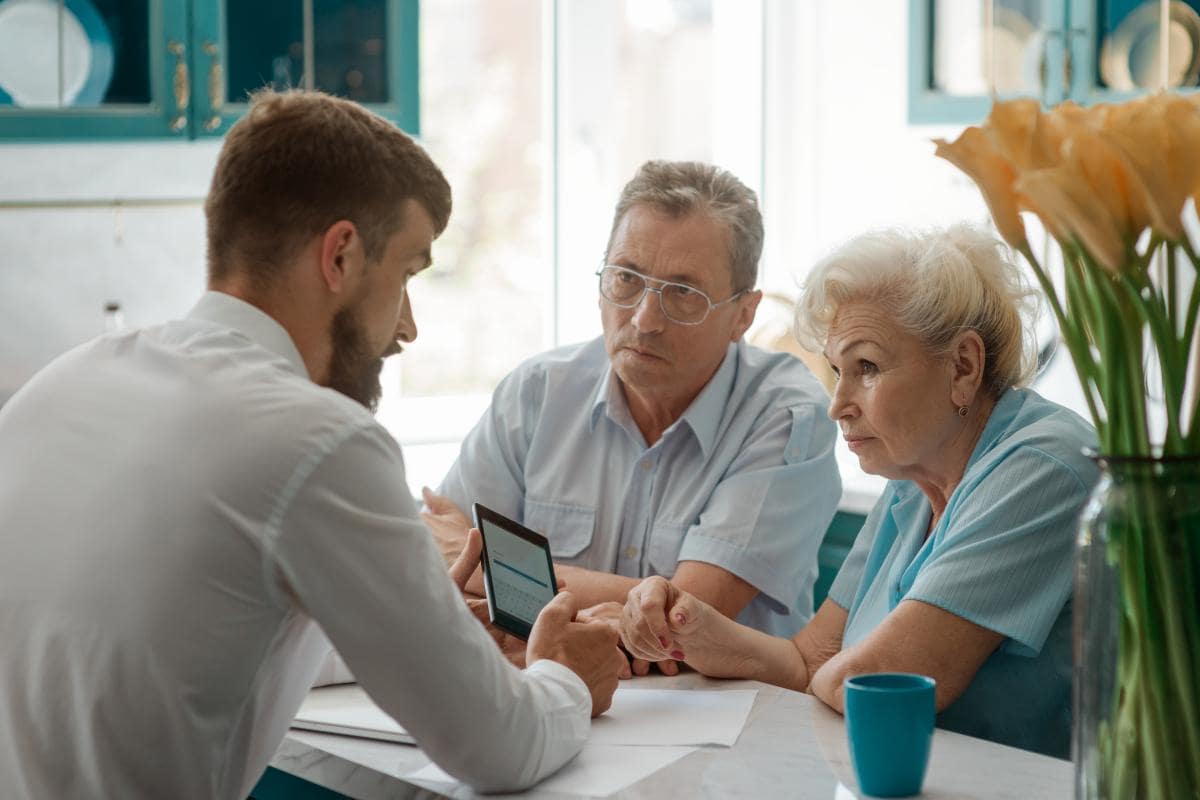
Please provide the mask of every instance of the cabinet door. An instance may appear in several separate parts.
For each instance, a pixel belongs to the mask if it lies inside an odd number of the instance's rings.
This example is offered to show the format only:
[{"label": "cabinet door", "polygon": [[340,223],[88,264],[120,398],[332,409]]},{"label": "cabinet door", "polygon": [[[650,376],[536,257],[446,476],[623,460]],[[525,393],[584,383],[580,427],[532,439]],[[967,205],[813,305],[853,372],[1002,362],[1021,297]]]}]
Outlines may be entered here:
[{"label": "cabinet door", "polygon": [[1200,0],[1071,0],[1071,55],[1070,96],[1081,103],[1088,104],[1105,101],[1118,101],[1159,89],[1194,90],[1200,85]]},{"label": "cabinet door", "polygon": [[1050,104],[1060,101],[1065,93],[1064,70],[1066,62],[1065,33],[1067,26],[1066,0],[910,0],[909,120],[914,123],[977,123],[987,115],[994,97],[1031,96]]},{"label": "cabinet door", "polygon": [[419,135],[419,101],[418,0],[257,0],[253,3],[228,0],[194,3],[193,27],[196,56],[193,83],[195,132],[197,136],[220,135],[246,110],[248,94],[266,85],[279,90],[294,87],[314,88],[354,100],[395,121],[410,134]]},{"label": "cabinet door", "polygon": [[1,0],[0,5],[0,139],[34,139],[156,137],[185,137],[188,131],[190,90],[186,0]]}]

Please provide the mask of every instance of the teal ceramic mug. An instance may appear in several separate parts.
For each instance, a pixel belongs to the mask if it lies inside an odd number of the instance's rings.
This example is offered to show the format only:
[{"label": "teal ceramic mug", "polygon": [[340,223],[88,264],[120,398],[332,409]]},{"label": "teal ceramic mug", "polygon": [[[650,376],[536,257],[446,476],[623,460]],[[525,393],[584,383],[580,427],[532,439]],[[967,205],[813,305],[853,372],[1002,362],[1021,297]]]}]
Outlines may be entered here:
[{"label": "teal ceramic mug", "polygon": [[879,797],[902,797],[920,793],[928,762],[935,717],[935,680],[926,676],[902,673],[876,673],[845,678],[843,699],[850,754],[860,790],[866,794]]}]

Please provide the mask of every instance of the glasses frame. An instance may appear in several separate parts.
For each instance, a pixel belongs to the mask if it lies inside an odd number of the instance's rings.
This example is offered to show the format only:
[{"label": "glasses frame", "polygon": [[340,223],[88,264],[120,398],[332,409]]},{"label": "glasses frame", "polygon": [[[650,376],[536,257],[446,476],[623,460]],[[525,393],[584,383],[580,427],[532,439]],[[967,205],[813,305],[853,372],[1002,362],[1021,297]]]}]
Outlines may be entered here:
[{"label": "glasses frame", "polygon": [[[715,309],[733,302],[750,291],[745,289],[736,292],[727,299],[714,303],[708,294],[694,286],[676,281],[665,281],[648,276],[628,267],[611,264],[602,264],[595,273],[598,279],[598,287],[601,298],[612,305],[624,309],[635,308],[642,303],[648,291],[657,293],[660,308],[665,318],[674,324],[685,326],[696,326],[704,323]],[[698,321],[690,322],[676,320],[667,310],[664,301],[663,289],[669,286],[678,286],[694,292],[706,301],[707,307],[703,316]],[[632,302],[624,303],[615,300],[606,295],[603,289],[603,275],[608,270],[626,272],[637,276],[643,280],[643,289]],[[652,281],[657,287],[651,285]]]}]

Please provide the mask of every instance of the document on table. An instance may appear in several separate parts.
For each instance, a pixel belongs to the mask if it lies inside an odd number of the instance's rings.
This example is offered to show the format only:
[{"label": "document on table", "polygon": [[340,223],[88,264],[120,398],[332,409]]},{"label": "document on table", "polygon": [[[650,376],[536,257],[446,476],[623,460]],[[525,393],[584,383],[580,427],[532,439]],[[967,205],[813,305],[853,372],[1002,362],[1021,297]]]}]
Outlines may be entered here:
[{"label": "document on table", "polygon": [[[695,750],[690,747],[648,747],[600,745],[588,743],[580,753],[560,770],[537,785],[539,789],[571,795],[594,797],[606,797],[638,782]],[[445,784],[460,783],[431,762],[422,769],[407,776],[411,780]]]},{"label": "document on table", "polygon": [[614,696],[610,710],[593,721],[589,743],[612,745],[685,746],[709,745],[732,746],[737,740],[745,724],[758,690],[726,690],[635,689],[623,683]]},{"label": "document on table", "polygon": [[324,687],[310,691],[292,723],[293,728],[361,737],[405,744],[416,744],[415,739],[400,725],[376,705],[358,685]]}]

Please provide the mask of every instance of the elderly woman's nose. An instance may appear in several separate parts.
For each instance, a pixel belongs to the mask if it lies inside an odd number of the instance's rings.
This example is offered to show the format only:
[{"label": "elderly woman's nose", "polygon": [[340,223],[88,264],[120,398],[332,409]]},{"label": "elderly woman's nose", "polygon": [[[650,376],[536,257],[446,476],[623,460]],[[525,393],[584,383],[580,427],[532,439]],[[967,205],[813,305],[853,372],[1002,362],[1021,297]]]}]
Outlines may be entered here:
[{"label": "elderly woman's nose", "polygon": [[834,384],[829,407],[828,415],[832,420],[837,421],[845,417],[852,415],[853,404],[848,396],[849,390],[845,381],[837,380]]}]

